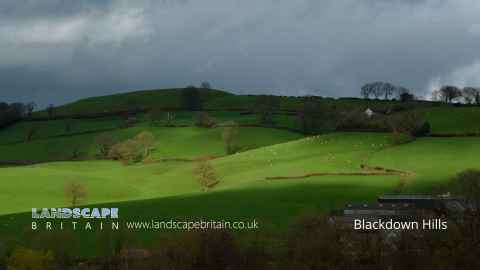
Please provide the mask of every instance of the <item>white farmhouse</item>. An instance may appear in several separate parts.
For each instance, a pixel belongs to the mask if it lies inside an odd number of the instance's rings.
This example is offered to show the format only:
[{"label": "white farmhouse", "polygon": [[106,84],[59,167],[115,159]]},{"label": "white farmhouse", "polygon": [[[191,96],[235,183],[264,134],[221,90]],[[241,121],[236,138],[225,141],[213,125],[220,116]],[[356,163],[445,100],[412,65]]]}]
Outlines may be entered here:
[{"label": "white farmhouse", "polygon": [[370,118],[371,117],[375,114],[374,111],[369,108],[368,108],[363,112],[367,115],[366,116]]}]

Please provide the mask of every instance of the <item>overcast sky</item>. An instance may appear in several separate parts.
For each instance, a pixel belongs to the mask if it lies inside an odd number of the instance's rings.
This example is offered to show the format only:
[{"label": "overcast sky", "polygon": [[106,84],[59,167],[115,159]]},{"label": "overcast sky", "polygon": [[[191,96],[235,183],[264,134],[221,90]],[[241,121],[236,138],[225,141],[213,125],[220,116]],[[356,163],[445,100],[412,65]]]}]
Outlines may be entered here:
[{"label": "overcast sky", "polygon": [[33,101],[42,106],[50,103],[58,104],[84,97],[141,89],[179,87],[209,81],[214,88],[225,89],[238,93],[271,93],[291,95],[357,96],[361,85],[367,81],[383,80],[414,89],[418,95],[427,95],[430,90],[445,84],[480,86],[480,1],[476,0],[143,0],[78,0],[74,1],[54,0],[1,0],[0,5],[0,100],[13,101]]}]

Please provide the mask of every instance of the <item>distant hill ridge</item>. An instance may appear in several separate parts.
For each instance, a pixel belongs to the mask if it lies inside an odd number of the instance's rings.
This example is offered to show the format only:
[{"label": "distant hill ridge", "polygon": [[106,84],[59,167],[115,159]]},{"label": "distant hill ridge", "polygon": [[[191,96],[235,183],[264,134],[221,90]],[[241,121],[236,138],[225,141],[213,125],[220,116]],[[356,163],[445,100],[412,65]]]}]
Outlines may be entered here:
[{"label": "distant hill ridge", "polygon": [[[158,108],[168,110],[184,110],[182,100],[182,91],[187,88],[172,88],[170,89],[157,89],[141,90],[123,93],[85,98],[77,101],[56,107],[55,112],[55,116],[95,114],[109,115],[115,112],[136,111],[144,111],[154,108]],[[224,90],[212,89],[196,88],[201,98],[203,110],[253,110],[255,106],[258,95],[237,95]],[[371,108],[377,111],[385,111],[395,104],[403,104],[399,101],[379,100],[368,100],[350,97],[339,98],[337,99],[329,97],[319,97],[327,104],[339,108],[343,108],[348,110],[355,109],[362,109]],[[278,110],[283,111],[296,111],[301,101],[301,97],[295,96],[275,96]],[[415,106],[428,107],[432,106],[432,102],[419,101],[415,101]],[[35,113],[35,117],[45,117],[48,115],[46,109],[45,110]]]}]

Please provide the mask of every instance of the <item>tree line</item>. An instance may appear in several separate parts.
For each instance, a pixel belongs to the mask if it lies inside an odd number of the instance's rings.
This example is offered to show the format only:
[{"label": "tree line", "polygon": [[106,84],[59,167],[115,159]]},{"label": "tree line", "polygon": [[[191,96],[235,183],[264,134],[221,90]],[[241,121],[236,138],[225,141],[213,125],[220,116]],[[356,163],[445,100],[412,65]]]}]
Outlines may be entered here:
[{"label": "tree line", "polygon": [[410,89],[400,86],[393,85],[392,83],[379,81],[367,83],[361,87],[360,93],[363,98],[368,99],[372,98],[379,99],[383,97],[383,99],[388,100],[393,97],[397,97],[400,101],[411,101],[415,99],[415,97]]},{"label": "tree line", "polygon": [[25,103],[27,104],[17,102],[13,103],[0,102],[0,129],[12,124],[20,120],[24,117],[30,117],[32,114],[35,107],[35,103]]},{"label": "tree line", "polygon": [[480,88],[471,87],[467,87],[461,88],[454,86],[450,85],[446,85],[437,90],[433,91],[432,96],[433,100],[442,101],[446,103],[452,103],[456,101],[460,100],[467,104],[473,104],[480,105]]},{"label": "tree line", "polygon": [[[376,81],[374,82],[366,83],[361,87],[360,92],[361,96],[366,99],[370,99],[371,98],[388,100],[392,98],[405,102],[406,101],[412,101],[416,99],[415,95],[412,93],[413,91],[407,88],[401,86],[397,86],[388,82]],[[462,88],[451,85],[445,85],[432,92],[432,97],[433,101],[442,101],[446,103],[452,103],[455,101],[460,101],[469,104],[473,104],[480,105],[480,88],[476,87],[466,87]]]}]

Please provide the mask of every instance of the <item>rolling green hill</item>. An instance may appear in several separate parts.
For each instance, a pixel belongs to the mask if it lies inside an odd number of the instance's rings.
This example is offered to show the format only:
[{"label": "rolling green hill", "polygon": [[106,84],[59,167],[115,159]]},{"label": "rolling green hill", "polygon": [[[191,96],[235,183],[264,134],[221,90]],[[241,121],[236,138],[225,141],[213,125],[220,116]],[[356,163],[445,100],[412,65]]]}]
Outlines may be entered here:
[{"label": "rolling green hill", "polygon": [[[147,108],[158,107],[174,109],[182,109],[181,96],[181,88],[177,89],[168,89],[144,90],[104,96],[94,97],[79,100],[75,102],[55,107],[55,115],[84,114],[111,112],[130,110],[137,108]],[[233,94],[221,90],[205,89],[199,89],[201,99],[203,103],[207,103],[218,98],[233,96]],[[36,116],[47,116],[46,110],[36,113]]]},{"label": "rolling green hill", "polygon": [[[64,196],[64,187],[71,182],[82,183],[88,191],[87,204],[97,207],[106,206],[121,208],[121,221],[149,221],[153,219],[196,220],[203,219],[226,220],[258,220],[262,237],[274,234],[280,234],[304,212],[324,212],[339,208],[347,202],[358,202],[373,201],[380,195],[393,192],[429,192],[442,189],[456,173],[469,168],[480,169],[479,151],[480,138],[423,138],[409,144],[397,146],[389,145],[389,134],[355,133],[339,133],[300,139],[287,133],[279,137],[275,130],[260,129],[275,135],[279,143],[216,159],[210,162],[222,182],[206,193],[202,190],[194,174],[195,162],[179,162],[173,161],[125,166],[113,161],[57,162],[20,167],[0,168],[0,216],[0,236],[3,240],[23,243],[26,239],[42,237],[49,239],[57,234],[32,233],[29,228],[31,220],[28,210],[33,207],[55,207],[68,205]],[[161,156],[168,153],[178,155],[195,155],[208,149],[221,152],[221,147],[212,139],[218,135],[216,130],[196,130],[192,128],[158,129],[157,136],[168,138],[174,130],[177,137],[156,150],[155,156]],[[86,248],[107,235],[98,231],[90,232],[81,231],[74,233],[70,232],[60,237],[69,237],[79,255],[98,255],[100,245],[93,249]],[[361,163],[404,171],[409,175],[388,175],[362,170]],[[159,235],[156,231],[141,231],[129,233],[147,245]],[[257,141],[261,136],[256,130],[247,141]],[[295,179],[266,180],[269,177],[293,177],[299,177]],[[47,245],[51,241],[37,242],[38,246]],[[330,174],[302,177],[306,174]],[[22,232],[13,236],[11,230]],[[265,140],[271,140],[273,136],[266,136]]]},{"label": "rolling green hill", "polygon": [[432,133],[443,134],[458,134],[473,133],[480,134],[480,107],[449,107],[445,106],[443,107],[433,107],[426,110],[426,118],[430,121],[432,128]]},{"label": "rolling green hill", "polygon": [[[399,146],[389,146],[387,135],[379,134],[348,133],[312,137],[260,148],[216,159],[211,162],[221,180],[214,190],[218,192],[239,189],[285,187],[308,183],[312,185],[318,185],[320,194],[322,189],[328,186],[328,191],[345,199],[350,197],[347,193],[361,187],[375,187],[376,183],[382,187],[382,192],[394,190],[402,177],[398,175],[347,175],[351,173],[362,173],[360,165],[365,163],[374,166],[381,166],[413,173],[406,183],[405,191],[426,191],[446,182],[456,173],[468,168],[480,168],[477,154],[480,149],[480,139],[436,138],[425,138],[410,144]],[[89,203],[130,200],[180,195],[200,192],[200,187],[193,173],[195,162],[160,162],[149,164],[124,166],[112,161],[84,161],[41,164],[24,167],[6,168],[1,169],[0,179],[3,192],[0,196],[0,202],[3,206],[0,212],[7,213],[27,210],[35,204],[64,205],[63,188],[66,183],[73,181],[85,183],[91,192]],[[169,153],[177,155],[195,154],[203,148],[195,149],[195,142],[209,143],[207,138],[211,138],[208,133],[200,134],[201,139],[194,141],[190,130],[187,139],[193,143],[185,150],[173,148],[158,151],[155,156]],[[340,175],[316,176],[296,179],[276,180],[265,180],[269,177],[299,176],[326,173]],[[15,196],[19,194],[30,194],[39,200],[27,201],[23,196]],[[327,209],[331,201],[326,197],[322,200],[322,209]],[[223,151],[214,142],[210,142],[212,151]],[[365,199],[372,198],[372,194],[365,193]],[[194,137],[199,135],[193,131]],[[12,205],[11,209],[4,205]],[[171,142],[165,145],[175,145]],[[415,152],[414,159],[411,152]],[[258,133],[252,136],[258,137]]]},{"label": "rolling green hill", "polygon": [[[109,132],[116,140],[121,141],[131,138],[143,131],[150,131],[156,138],[155,146],[156,150],[153,154],[152,158],[194,158],[204,156],[221,156],[225,155],[224,145],[221,136],[222,132],[222,128],[207,129],[192,127],[177,128],[159,127],[154,127],[147,125],[141,125],[136,127],[114,130]],[[0,145],[0,160],[21,160],[38,161],[67,160],[74,157],[74,152],[79,151],[79,159],[94,158],[98,152],[95,142],[95,137],[100,133],[92,133],[72,136],[38,139],[23,143]],[[299,138],[301,135],[293,133],[288,131],[264,128],[259,128],[241,127],[239,131],[237,144],[244,150],[246,150]]]},{"label": "rolling green hill", "polygon": [[[421,110],[431,124],[433,134],[453,134],[480,133],[480,107],[458,107],[451,105],[421,101],[407,102],[376,100],[367,100],[355,98],[323,98],[318,102],[326,109],[344,113],[361,111],[370,108],[379,113],[394,113],[414,109]],[[94,114],[99,113],[111,113],[130,110],[160,108],[174,110],[182,110],[182,88],[172,89],[146,90],[84,99],[57,107],[55,111],[55,116]],[[246,121],[246,123],[256,123],[253,115],[240,117],[238,113],[227,111],[232,110],[250,111],[254,109],[258,95],[238,95],[219,90],[203,89],[198,89],[204,109],[216,111],[210,113],[220,119]],[[274,96],[275,102],[278,110],[293,112],[297,111],[302,101],[300,97],[284,96]],[[295,116],[289,115],[276,116],[278,125],[292,128],[296,127],[295,123]],[[191,113],[185,112],[178,112],[178,124],[191,123]],[[35,113],[35,117],[44,117],[48,115],[45,110]]]},{"label": "rolling green hill", "polygon": [[[63,191],[69,183],[81,183],[89,193],[85,204],[96,206],[120,207],[122,220],[179,219],[257,219],[261,224],[263,234],[280,233],[300,215],[307,211],[323,213],[340,208],[344,203],[373,201],[380,195],[393,192],[443,192],[450,179],[457,173],[469,168],[480,169],[480,137],[458,137],[446,138],[424,137],[404,145],[391,145],[391,133],[336,132],[310,137],[288,130],[297,127],[297,117],[291,114],[275,115],[273,127],[260,127],[256,115],[247,112],[255,102],[256,96],[241,96],[215,90],[201,90],[205,108],[212,109],[209,113],[219,125],[214,128],[199,128],[194,126],[194,112],[176,111],[175,126],[169,127],[151,121],[148,114],[136,114],[136,125],[126,128],[126,117],[113,116],[90,119],[75,119],[23,121],[0,131],[0,161],[27,161],[46,162],[34,165],[0,168],[0,238],[14,241],[34,238],[28,227],[31,220],[28,211],[33,207],[57,207],[69,205]],[[81,114],[97,112],[126,110],[133,105],[143,108],[158,106],[166,108],[180,108],[180,89],[144,91],[86,99],[57,108],[57,114]],[[98,151],[94,138],[104,132],[108,132],[118,141],[129,139],[144,131],[150,131],[155,137],[155,148],[148,159],[135,165],[123,165],[118,161],[96,160]],[[479,132],[480,107],[433,106],[428,103],[418,103],[414,109],[423,111],[435,134],[453,134],[464,135]],[[398,102],[372,101],[353,99],[322,99],[323,104],[339,109],[357,111],[368,106],[383,112],[397,106],[412,106]],[[205,156],[212,158],[209,162],[220,180],[219,184],[207,192],[203,191],[194,172],[199,162],[195,160]],[[241,124],[235,142],[242,151],[227,156],[222,139],[223,122],[235,121]],[[73,235],[72,241],[79,243],[79,249],[82,253],[100,237],[86,237],[86,232]],[[295,110],[300,99],[293,97],[277,97],[280,109]],[[138,236],[148,243],[154,235],[142,232]],[[23,229],[21,236],[12,236],[10,231]],[[33,127],[35,132],[30,140],[25,140]],[[239,108],[245,111],[232,111]]]},{"label": "rolling green hill", "polygon": [[[151,164],[124,166],[112,161],[86,161],[84,162],[66,162],[42,164],[23,167],[5,168],[1,169],[0,181],[3,192],[0,196],[0,202],[13,206],[0,209],[0,213],[5,213],[26,210],[39,203],[58,205],[64,205],[63,187],[71,181],[84,183],[92,193],[89,200],[91,203],[160,197],[199,192],[200,188],[193,173],[195,162],[160,162]],[[280,181],[268,181],[264,178],[270,176],[305,174],[312,172],[360,172],[360,164],[368,155],[385,146],[387,136],[375,134],[368,135],[356,134],[342,134],[311,138],[265,147],[213,160],[212,164],[216,170],[221,181],[215,190],[225,190],[254,186],[259,187],[269,187],[277,185],[285,185]],[[180,148],[173,142],[167,143],[171,148],[155,150],[154,156],[186,155],[191,154],[200,155],[200,150],[209,151],[201,145],[210,144],[211,151],[224,151],[216,140],[208,141],[212,136],[207,132],[193,130],[186,134],[184,138],[176,138],[191,142],[188,148]],[[296,138],[286,132],[282,140],[278,131],[276,141]],[[22,196],[15,196],[19,194],[29,194],[30,199],[36,193],[37,200],[27,200]],[[254,136],[257,143],[261,141],[262,133],[249,133]],[[294,185],[300,180],[284,180]],[[388,185],[395,186],[397,182],[393,178]],[[336,182],[329,182],[334,188]],[[269,132],[268,128],[259,130]],[[272,139],[264,136],[272,143]],[[346,183],[352,183],[350,179]]]}]

